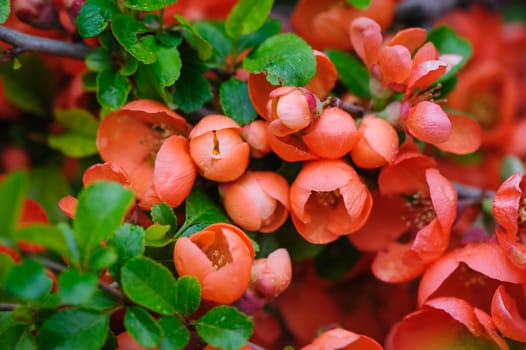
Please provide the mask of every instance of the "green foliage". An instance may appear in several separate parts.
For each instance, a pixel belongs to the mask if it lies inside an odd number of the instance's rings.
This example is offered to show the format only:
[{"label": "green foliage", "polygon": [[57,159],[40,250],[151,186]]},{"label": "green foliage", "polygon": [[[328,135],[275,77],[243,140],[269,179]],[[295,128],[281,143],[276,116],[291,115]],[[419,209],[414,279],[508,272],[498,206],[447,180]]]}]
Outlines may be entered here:
[{"label": "green foliage", "polygon": [[68,244],[64,231],[63,231],[57,227],[44,224],[31,224],[25,226],[15,233],[17,239],[23,240],[42,245],[48,249],[64,257],[74,264],[78,258],[72,253],[71,247]]},{"label": "green foliage", "polygon": [[240,312],[234,307],[222,305],[214,308],[209,311],[196,322],[196,330],[200,337],[207,343],[213,346],[222,348],[226,350],[233,350],[241,348],[246,343],[253,332],[253,322],[244,314]]},{"label": "green foliage", "polygon": [[177,350],[182,349],[186,346],[189,341],[191,336],[190,332],[184,323],[177,317],[167,316],[159,319],[159,324],[163,331],[163,336],[159,344],[160,350]]},{"label": "green foliage", "polygon": [[7,238],[13,238],[18,221],[21,216],[21,212],[23,203],[23,198],[27,188],[27,181],[28,183],[27,175],[22,172],[13,172],[1,181],[0,182],[0,227],[2,228],[0,231],[0,237]]},{"label": "green foliage", "polygon": [[144,44],[153,52],[156,58],[155,62],[148,66],[151,70],[155,82],[161,88],[173,85],[176,81],[179,78],[182,64],[179,52],[177,46],[168,46],[159,41],[153,36],[145,36],[143,40]]},{"label": "green foliage", "polygon": [[253,32],[260,28],[265,22],[270,13],[273,4],[273,0],[240,0],[234,7],[229,14],[226,20],[225,25],[226,32],[231,38],[236,39],[242,35],[248,34]]},{"label": "green foliage", "polygon": [[3,332],[0,332],[0,348],[4,349],[15,350],[29,350],[36,349],[36,343],[34,338],[29,327],[24,325],[16,325],[12,327],[7,329]]},{"label": "green foliage", "polygon": [[111,67],[113,63],[113,59],[110,51],[102,48],[94,48],[88,52],[86,57],[85,62],[88,68],[94,71],[98,72]]},{"label": "green foliage", "polygon": [[28,300],[35,301],[40,300],[46,296],[50,291],[52,285],[52,281],[41,264],[34,260],[30,259],[26,259],[19,264],[12,267],[5,276],[3,288],[6,293],[15,297]]},{"label": "green foliage", "polygon": [[116,2],[111,0],[87,0],[81,8],[77,18],[77,28],[80,35],[85,38],[97,36],[106,29],[112,17],[119,12]]},{"label": "green foliage", "polygon": [[234,78],[232,78],[222,84],[219,93],[221,106],[225,114],[233,119],[242,126],[247,124],[256,119],[257,114],[251,103],[248,92],[248,86],[246,82]]},{"label": "green foliage", "polygon": [[130,82],[126,77],[121,75],[116,71],[110,68],[111,69],[104,69],[97,74],[96,85],[97,83],[97,99],[101,106],[110,110],[117,110],[127,101],[128,95],[131,90],[131,86]]},{"label": "green foliage", "polygon": [[143,23],[128,15],[124,14],[119,14],[113,17],[111,25],[112,32],[117,40],[128,53],[144,64],[150,64],[156,62],[156,55],[145,43],[145,39],[150,35],[140,36],[150,31]]},{"label": "green foliage", "polygon": [[175,303],[175,307],[177,311],[186,316],[193,314],[199,306],[201,301],[201,287],[198,280],[192,276],[182,276],[177,280],[176,289]]},{"label": "green foliage", "polygon": [[181,16],[177,15],[175,16],[179,23],[178,28],[182,31],[183,36],[190,45],[197,51],[199,59],[203,61],[207,60],[212,56],[213,48],[211,44],[203,38],[193,25],[186,19]]},{"label": "green foliage", "polygon": [[8,0],[1,0],[0,3],[0,24],[1,24],[5,23],[8,18],[10,14],[10,1]]},{"label": "green foliage", "polygon": [[157,346],[163,335],[163,331],[154,318],[145,310],[139,307],[131,306],[126,309],[124,320],[124,325],[132,337],[141,345],[149,348]]},{"label": "green foliage", "polygon": [[363,9],[361,10],[368,8],[372,0],[346,0],[349,4],[359,9]]},{"label": "green foliage", "polygon": [[66,309],[55,313],[45,320],[40,329],[37,336],[37,341],[38,349],[46,350],[57,349],[68,349],[85,350],[100,349],[105,342],[108,333],[109,323],[109,314],[102,312],[92,310],[76,309]]},{"label": "green foliage", "polygon": [[370,76],[369,72],[357,58],[348,53],[337,50],[327,50],[325,52],[335,66],[340,80],[350,92],[359,97],[370,98],[369,81]]},{"label": "green foliage", "polygon": [[142,256],[129,259],[121,270],[121,278],[123,291],[132,301],[153,311],[163,315],[173,315],[176,311],[174,303],[175,301],[175,292],[176,284],[175,279],[172,274],[167,268],[151,259]]},{"label": "green foliage", "polygon": [[79,195],[74,224],[74,229],[79,246],[83,265],[88,262],[95,248],[99,246],[103,240],[107,239],[117,230],[133,200],[133,194],[119,184],[107,182],[96,182],[85,188]]},{"label": "green foliage", "polygon": [[127,223],[119,227],[119,228],[108,242],[108,245],[114,247],[118,257],[116,262],[108,269],[115,280],[120,281],[120,276],[121,268],[129,259],[140,256],[145,252],[145,230],[140,226],[136,226]]},{"label": "green foliage", "polygon": [[72,305],[81,305],[89,302],[94,294],[97,287],[98,276],[93,273],[84,273],[74,268],[69,268],[61,273],[58,279],[58,292],[62,303]]},{"label": "green foliage", "polygon": [[159,10],[171,4],[176,2],[178,0],[124,0],[124,4],[125,6],[134,10],[151,11]]},{"label": "green foliage", "polygon": [[276,35],[266,40],[257,48],[247,56],[243,62],[243,67],[251,73],[258,73],[265,72],[267,79],[271,84],[276,85],[304,86],[311,80],[316,71],[316,62],[312,49],[303,39],[296,35],[291,33],[285,33]]},{"label": "green foliage", "polygon": [[50,135],[48,138],[48,143],[50,147],[59,150],[65,155],[73,157],[82,157],[97,154],[96,138],[98,123],[90,113],[81,109],[72,109],[68,110],[55,110],[55,119],[66,128],[66,131],[57,135]]},{"label": "green foliage", "polygon": [[153,206],[151,209],[151,214],[152,220],[156,223],[163,225],[169,225],[170,227],[168,232],[171,236],[176,231],[177,227],[177,218],[174,213],[172,208],[169,207],[166,203],[162,202]]}]

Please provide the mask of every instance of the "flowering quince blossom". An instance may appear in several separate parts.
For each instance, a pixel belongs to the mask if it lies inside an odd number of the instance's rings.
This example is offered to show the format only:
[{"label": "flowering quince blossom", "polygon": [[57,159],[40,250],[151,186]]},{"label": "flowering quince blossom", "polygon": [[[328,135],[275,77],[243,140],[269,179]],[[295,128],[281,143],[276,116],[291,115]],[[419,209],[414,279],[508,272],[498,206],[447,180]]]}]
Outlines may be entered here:
[{"label": "flowering quince blossom", "polygon": [[497,223],[496,232],[499,243],[510,260],[519,267],[526,270],[526,208],[526,202],[524,194],[526,183],[523,176],[518,173],[516,173],[504,181],[498,189],[495,195],[493,207],[493,213]]},{"label": "flowering quince blossom", "polygon": [[272,152],[268,138],[268,130],[265,120],[257,119],[244,126],[241,133],[241,137],[249,144],[250,148],[250,156],[253,158],[261,158],[268,154],[268,153]]},{"label": "flowering quince blossom", "polygon": [[[419,154],[401,153],[392,164],[381,169],[378,182],[380,192],[385,198],[375,194],[375,199],[372,217],[382,218],[381,221],[370,220],[362,229],[348,238],[360,249],[378,251],[372,263],[372,271],[378,279],[388,282],[401,282],[411,280],[422,274],[427,266],[444,254],[449,244],[451,228],[456,215],[457,195],[451,183],[434,168],[430,167],[434,164],[433,160]],[[389,220],[388,224],[383,220]],[[386,228],[377,227],[380,225]]]},{"label": "flowering quince blossom", "polygon": [[337,349],[346,350],[381,350],[383,349],[381,345],[371,338],[364,335],[357,334],[342,328],[335,328],[324,332],[314,339],[312,343],[303,347],[302,350],[339,350]]},{"label": "flowering quince blossom", "polygon": [[109,114],[101,123],[97,135],[97,146],[103,160],[117,164],[126,173],[133,191],[139,202],[139,206],[148,209],[153,205],[162,201],[173,207],[178,206],[186,199],[194,183],[196,175],[196,167],[189,154],[187,135],[188,127],[185,119],[158,102],[149,100],[137,100],[127,104],[117,111]]},{"label": "flowering quince blossom", "polygon": [[200,174],[207,179],[219,182],[226,182],[233,181],[240,177],[245,171],[248,165],[250,156],[250,146],[242,139],[241,134],[242,129],[234,120],[226,116],[217,114],[206,116],[197,123],[190,133],[190,155],[197,165]]},{"label": "flowering quince blossom", "polygon": [[365,224],[372,207],[372,198],[367,186],[351,166],[340,159],[321,159],[316,161],[306,162],[291,186],[290,194],[291,212],[292,221],[297,230],[307,241],[318,244],[331,242],[343,235],[351,234],[359,229]]},{"label": "flowering quince blossom", "polygon": [[292,279],[292,267],[290,257],[287,250],[283,248],[279,248],[271,253],[265,258],[256,259],[252,267],[252,273],[251,282],[249,288],[253,293],[267,301],[274,299],[287,289]]},{"label": "flowering quince blossom", "polygon": [[289,186],[286,180],[280,175],[274,172],[266,171],[248,171],[234,182],[220,184],[220,191],[223,198],[224,206],[227,213],[235,224],[248,231],[258,231],[262,233],[269,233],[275,231],[285,222],[288,217],[289,209]]},{"label": "flowering quince blossom", "polygon": [[248,236],[240,229],[234,225],[223,223],[219,223],[211,225],[189,237],[182,237],[177,240],[174,247],[173,256],[175,267],[180,276],[190,275],[195,277],[199,280],[202,290],[202,299],[222,304],[230,304],[237,300],[246,290],[250,282],[252,265],[254,261],[254,249]]}]

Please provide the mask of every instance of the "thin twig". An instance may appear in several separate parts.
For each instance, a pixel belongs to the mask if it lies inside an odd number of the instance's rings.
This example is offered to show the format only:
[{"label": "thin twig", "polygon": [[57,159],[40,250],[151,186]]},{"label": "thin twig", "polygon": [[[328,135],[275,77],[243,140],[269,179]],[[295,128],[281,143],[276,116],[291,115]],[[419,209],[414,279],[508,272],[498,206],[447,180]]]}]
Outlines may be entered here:
[{"label": "thin twig", "polygon": [[352,117],[356,118],[360,118],[363,117],[364,113],[364,109],[360,106],[350,103],[344,101],[338,98],[333,96],[329,96],[323,101],[323,105],[326,106],[338,107],[349,113]]},{"label": "thin twig", "polygon": [[17,50],[51,54],[55,55],[80,59],[84,59],[89,51],[90,49],[87,45],[80,43],[73,43],[26,34],[0,25],[0,40],[15,46]]},{"label": "thin twig", "polygon": [[4,303],[0,303],[0,311],[11,311],[15,309],[15,308],[19,306],[19,304]]}]

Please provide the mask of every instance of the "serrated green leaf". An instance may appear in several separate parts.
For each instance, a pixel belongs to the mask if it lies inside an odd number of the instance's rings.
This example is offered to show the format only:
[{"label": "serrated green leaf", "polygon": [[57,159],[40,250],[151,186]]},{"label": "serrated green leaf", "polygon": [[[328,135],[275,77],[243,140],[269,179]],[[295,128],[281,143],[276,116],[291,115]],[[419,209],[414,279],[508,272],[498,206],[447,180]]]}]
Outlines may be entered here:
[{"label": "serrated green leaf", "polygon": [[175,306],[178,311],[184,315],[188,316],[195,312],[198,308],[200,304],[201,300],[201,287],[199,281],[195,277],[191,276],[183,276],[177,279],[176,290]]},{"label": "serrated green leaf", "polygon": [[49,293],[52,285],[52,281],[41,264],[31,259],[26,259],[19,264],[12,267],[8,272],[5,278],[4,289],[6,293],[21,299],[34,301],[39,300]]},{"label": "serrated green leaf", "polygon": [[167,6],[171,4],[176,2],[178,0],[124,0],[124,5],[129,8],[136,10],[143,11],[153,11],[162,9]]},{"label": "serrated green leaf", "polygon": [[2,24],[6,22],[10,14],[10,1],[8,0],[0,0],[0,24]]},{"label": "serrated green leaf", "polygon": [[129,333],[141,346],[149,348],[155,347],[160,341],[163,334],[163,330],[149,313],[140,307],[132,306],[127,308],[124,318],[124,324],[126,329]]},{"label": "serrated green leaf", "polygon": [[113,17],[111,27],[112,32],[117,40],[128,53],[144,64],[150,64],[156,61],[156,56],[142,40],[149,35],[144,36],[139,39],[139,35],[150,32],[150,30],[140,22],[127,14],[118,14]]},{"label": "serrated green leaf", "polygon": [[370,4],[372,0],[346,0],[347,2],[348,3],[354,7],[363,10],[369,7]]},{"label": "serrated green leaf", "polygon": [[184,323],[177,317],[166,316],[159,319],[159,325],[163,330],[164,334],[159,344],[160,350],[176,350],[183,349],[188,343],[190,339],[190,332]]},{"label": "serrated green leaf", "polygon": [[370,76],[369,72],[357,58],[348,53],[337,50],[327,50],[325,52],[329,58],[334,64],[336,68],[340,81],[344,84],[346,88],[358,97],[370,98],[369,80]]},{"label": "serrated green leaf", "polygon": [[120,280],[120,271],[122,266],[130,259],[137,256],[141,256],[145,250],[145,231],[141,226],[137,226],[126,223],[117,230],[112,238],[108,241],[108,245],[113,246],[118,256],[117,262],[108,268],[115,280]]},{"label": "serrated green leaf", "polygon": [[220,103],[225,115],[229,116],[242,126],[247,124],[256,119],[257,114],[251,102],[248,92],[248,84],[245,82],[232,77],[231,79],[223,83],[220,88]]},{"label": "serrated green leaf", "polygon": [[165,87],[173,85],[180,75],[182,64],[178,48],[176,47],[169,47],[159,42],[152,36],[148,36],[143,39],[144,44],[155,54],[156,58],[155,62],[147,66],[152,70],[152,75],[158,85],[162,87]]},{"label": "serrated green leaf", "polygon": [[62,272],[58,278],[58,293],[63,304],[76,305],[81,305],[86,303],[91,300],[97,288],[98,276],[93,273],[83,273],[74,268],[69,268]]},{"label": "serrated green leaf", "polygon": [[17,171],[12,173],[0,181],[0,227],[2,228],[0,231],[0,237],[9,238],[13,238],[18,221],[21,216],[24,197],[28,186],[28,179],[26,174],[20,171]]},{"label": "serrated green leaf", "polygon": [[88,68],[94,71],[102,71],[100,70],[111,68],[113,63],[113,59],[110,51],[108,51],[102,48],[95,48],[90,50],[86,56],[85,61]]},{"label": "serrated green leaf", "polygon": [[210,310],[196,322],[196,330],[199,336],[207,343],[213,346],[228,350],[234,350],[239,349],[246,344],[253,332],[253,322],[249,319],[247,315],[240,312],[235,308],[231,306],[226,306],[218,306]]},{"label": "serrated green leaf", "polygon": [[260,28],[268,17],[272,8],[273,0],[239,0],[229,14],[226,20],[225,25],[226,32],[231,38],[236,39],[242,35],[251,33]]},{"label": "serrated green leaf", "polygon": [[109,313],[100,312],[92,310],[72,309],[67,309],[55,313],[45,320],[40,329],[37,336],[37,344],[39,350],[65,349],[86,350],[98,349],[102,347],[106,340],[109,328]]},{"label": "serrated green leaf", "polygon": [[187,199],[185,204],[186,212],[186,218],[184,223],[177,232],[176,236],[178,236],[187,229],[197,224],[210,224],[219,222],[223,222],[227,223],[231,222],[228,216],[224,212],[223,210],[215,201],[211,200],[201,188],[194,186]]},{"label": "serrated green leaf", "polygon": [[133,194],[127,189],[117,183],[105,182],[100,181],[89,185],[78,195],[78,200],[75,219],[73,225],[81,253],[82,261],[86,264],[89,260],[94,249],[100,246],[101,242],[109,237],[117,230],[133,200]]},{"label": "serrated green leaf", "polygon": [[146,238],[146,244],[150,243],[149,242],[161,240],[165,238],[167,232],[169,231],[170,227],[169,225],[152,224],[145,230]]},{"label": "serrated green leaf", "polygon": [[6,330],[0,333],[0,349],[19,350],[29,350],[36,349],[36,342],[27,325],[17,325]]},{"label": "serrated green leaf", "polygon": [[178,27],[180,28],[184,37],[197,52],[199,57],[203,61],[208,60],[212,55],[213,50],[213,46],[200,35],[199,33],[187,19],[177,14],[175,17],[179,23]]},{"label": "serrated green leaf", "polygon": [[96,36],[103,32],[107,27],[113,15],[119,12],[116,2],[111,0],[87,0],[81,8],[77,17],[77,29],[80,35],[85,38]]},{"label": "serrated green leaf", "polygon": [[48,249],[70,260],[74,257],[71,253],[66,239],[62,231],[57,227],[44,224],[29,224],[31,225],[26,225],[16,233],[16,238],[19,239],[44,246]]},{"label": "serrated green leaf", "polygon": [[443,82],[448,80],[452,77],[465,65],[472,55],[473,50],[471,44],[465,39],[459,36],[449,27],[443,25],[435,28],[428,33],[428,41],[432,42],[436,47],[440,54],[456,54],[461,56],[462,60],[451,68],[448,72],[441,77],[437,82]]},{"label": "serrated green leaf", "polygon": [[43,117],[48,115],[52,105],[55,89],[53,82],[54,80],[51,72],[48,66],[38,56],[30,55],[18,56],[21,63],[21,68],[14,70],[10,62],[0,65],[0,74],[2,78],[3,88],[3,93],[7,100],[11,102],[21,110],[27,112]]},{"label": "serrated green leaf", "polygon": [[174,32],[161,32],[156,34],[156,39],[161,43],[168,47],[176,47],[180,45],[182,43],[183,39],[180,33]]},{"label": "serrated green leaf", "polygon": [[117,261],[118,257],[117,253],[113,247],[103,247],[101,246],[94,250],[89,260],[88,265],[92,271],[100,271],[112,265]]},{"label": "serrated green leaf", "polygon": [[208,80],[204,75],[206,67],[196,56],[194,51],[187,48],[183,51],[181,51],[182,59],[185,64],[184,69],[181,70],[181,74],[178,80],[170,89],[173,103],[185,112],[189,113],[203,106],[206,102],[210,101],[213,97],[210,84]]},{"label": "serrated green leaf", "polygon": [[163,202],[162,202],[151,207],[151,216],[153,221],[162,225],[169,225],[170,227],[169,234],[173,234],[177,228],[177,218],[174,213],[173,209]]},{"label": "serrated green leaf", "polygon": [[110,69],[106,69],[98,73],[96,82],[97,86],[97,100],[102,106],[111,110],[117,110],[127,101],[128,95],[131,90],[131,84],[127,78]]},{"label": "serrated green leaf", "polygon": [[243,67],[251,73],[257,73],[266,72],[266,78],[271,84],[276,85],[304,86],[311,80],[316,71],[316,62],[312,48],[300,37],[291,33],[284,33],[270,37],[244,59],[243,63]]},{"label": "serrated green leaf", "polygon": [[48,144],[50,148],[60,151],[64,155],[74,158],[81,158],[97,154],[98,150],[96,144],[96,136],[89,136],[75,132],[70,131],[59,135],[48,135]]},{"label": "serrated green leaf", "polygon": [[175,279],[171,272],[164,266],[151,259],[142,256],[130,259],[121,269],[121,281],[123,290],[130,299],[136,303],[162,315],[171,315],[175,313],[174,301],[176,284]]}]

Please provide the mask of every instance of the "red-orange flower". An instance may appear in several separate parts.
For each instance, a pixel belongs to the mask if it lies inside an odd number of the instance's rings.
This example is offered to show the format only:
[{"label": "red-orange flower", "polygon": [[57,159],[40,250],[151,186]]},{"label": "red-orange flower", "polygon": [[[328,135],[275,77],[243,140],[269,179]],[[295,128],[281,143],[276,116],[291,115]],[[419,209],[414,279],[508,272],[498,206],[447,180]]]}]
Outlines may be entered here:
[{"label": "red-orange flower", "polygon": [[234,225],[222,223],[213,224],[198,232],[188,237],[182,237],[177,240],[174,248],[173,257],[176,270],[180,276],[189,275],[196,277],[200,282],[202,290],[202,299],[222,304],[230,304],[239,299],[249,285],[252,265],[254,260],[254,250],[251,242],[244,232]]},{"label": "red-orange flower", "polygon": [[190,140],[190,155],[197,165],[200,174],[207,179],[219,182],[226,182],[233,181],[240,177],[245,171],[248,165],[249,159],[250,147],[241,137],[241,127],[232,119],[226,116],[217,114],[212,114],[206,116],[198,122],[192,130],[189,136]]},{"label": "red-orange flower", "polygon": [[278,229],[287,219],[289,210],[289,186],[286,180],[280,175],[274,172],[268,171],[248,171],[236,181],[219,185],[224,202],[224,206],[226,211],[235,224],[248,231],[258,231],[264,233],[272,232]]},{"label": "red-orange flower", "polygon": [[383,350],[382,346],[370,337],[352,332],[342,328],[335,328],[324,332],[314,339],[312,343],[302,348],[302,350],[375,350]]},{"label": "red-orange flower", "polygon": [[189,155],[188,142],[186,136],[188,128],[185,119],[158,102],[149,100],[136,100],[125,105],[118,111],[111,113],[102,120],[97,135],[97,146],[103,161],[115,163],[124,170],[141,207],[148,209],[154,204],[162,201],[173,207],[177,206],[185,200],[193,185],[196,175],[196,167]]},{"label": "red-orange flower", "polygon": [[244,126],[241,133],[242,138],[249,144],[250,148],[250,153],[251,157],[256,158],[261,158],[263,157],[272,151],[268,138],[268,129],[265,121],[258,119]]},{"label": "red-orange flower", "polygon": [[308,241],[314,243],[327,243],[335,240],[341,236],[355,232],[363,226],[369,215],[372,205],[372,197],[366,185],[350,165],[339,159],[331,160],[327,159],[315,160],[317,161],[306,162],[291,186],[290,198],[291,206],[291,215],[294,225],[300,234]]}]

